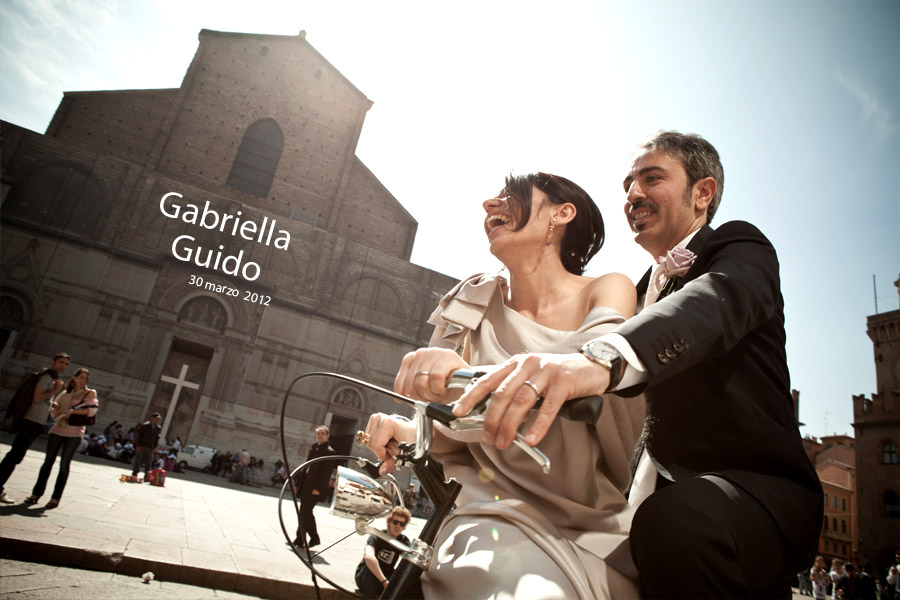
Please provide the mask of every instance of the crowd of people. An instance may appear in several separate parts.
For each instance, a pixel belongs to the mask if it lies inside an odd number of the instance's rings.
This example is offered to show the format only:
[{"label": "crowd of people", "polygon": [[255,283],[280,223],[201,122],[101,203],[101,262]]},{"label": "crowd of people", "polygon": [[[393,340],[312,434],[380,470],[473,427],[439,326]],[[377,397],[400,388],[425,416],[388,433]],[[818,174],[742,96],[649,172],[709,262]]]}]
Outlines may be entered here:
[{"label": "crowd of people", "polygon": [[900,600],[900,576],[897,571],[900,567],[900,550],[897,551],[894,562],[883,575],[875,571],[872,564],[861,565],[835,558],[831,559],[830,570],[826,558],[821,555],[816,556],[812,567],[798,574],[798,589],[800,594],[810,596],[816,600]]},{"label": "crowd of people", "polygon": [[207,471],[219,477],[227,478],[231,482],[250,486],[273,485],[275,480],[280,477],[279,472],[283,472],[282,464],[280,460],[275,463],[273,471],[267,471],[265,460],[252,455],[244,448],[242,451],[215,451]]},{"label": "crowd of people", "polygon": [[[16,434],[11,448],[0,463],[0,503],[13,503],[2,488],[35,440],[44,433],[49,434],[45,461],[32,494],[23,502],[33,505],[43,493],[56,456],[61,454],[60,471],[49,507],[57,506],[65,485],[71,460],[76,453],[115,460],[132,465],[132,475],[137,476],[142,469],[146,477],[153,468],[171,472],[179,470],[177,457],[182,448],[180,435],[164,445],[160,445],[162,415],[156,411],[146,422],[136,424],[127,429],[117,419],[108,423],[100,433],[88,432],[87,427],[94,424],[99,407],[96,391],[89,387],[90,373],[87,368],[78,368],[67,383],[60,379],[72,360],[67,353],[59,353],[53,357],[48,367],[26,375],[5,410],[3,424],[7,430]],[[264,478],[265,461],[243,452],[215,452],[208,469],[212,473],[244,485],[251,485]],[[282,462],[278,461],[271,479],[273,485],[286,476]],[[90,420],[78,425],[71,424],[71,414],[89,416]]]},{"label": "crowd of people", "polygon": [[105,427],[102,433],[96,433],[88,432],[82,441],[78,449],[79,453],[92,456],[109,458],[130,464],[134,455],[134,436],[141,423],[137,423],[126,431],[123,425],[116,420]]}]

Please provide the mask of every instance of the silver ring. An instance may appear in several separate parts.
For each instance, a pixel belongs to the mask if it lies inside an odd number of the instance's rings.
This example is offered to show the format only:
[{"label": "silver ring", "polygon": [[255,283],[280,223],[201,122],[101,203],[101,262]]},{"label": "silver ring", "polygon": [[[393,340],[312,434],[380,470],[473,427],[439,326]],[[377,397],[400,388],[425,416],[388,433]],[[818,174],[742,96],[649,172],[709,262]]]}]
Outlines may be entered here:
[{"label": "silver ring", "polygon": [[528,386],[536,393],[538,398],[542,398],[543,396],[542,392],[539,389],[534,383],[528,380],[526,380],[523,384]]},{"label": "silver ring", "polygon": [[415,374],[415,376],[422,375],[426,375],[426,376],[430,375],[430,372],[428,371],[417,371]]}]

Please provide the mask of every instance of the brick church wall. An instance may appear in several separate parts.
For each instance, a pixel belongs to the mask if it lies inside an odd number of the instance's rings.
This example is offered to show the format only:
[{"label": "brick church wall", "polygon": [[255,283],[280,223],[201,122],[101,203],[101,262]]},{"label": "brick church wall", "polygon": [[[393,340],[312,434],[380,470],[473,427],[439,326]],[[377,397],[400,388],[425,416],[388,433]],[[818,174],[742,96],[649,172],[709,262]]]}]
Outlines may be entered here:
[{"label": "brick church wall", "polygon": [[47,135],[63,141],[74,142],[83,147],[104,154],[112,155],[137,164],[146,164],[159,137],[163,132],[161,127],[178,90],[136,90],[132,91],[66,92],[47,130]]},{"label": "brick church wall", "polygon": [[[292,379],[304,371],[337,371],[389,387],[403,354],[428,342],[431,326],[425,322],[437,301],[457,280],[409,262],[417,222],[354,154],[369,100],[306,42],[305,37],[228,34],[203,30],[199,48],[180,89],[66,93],[45,136],[1,121],[3,199],[0,276],[4,307],[19,315],[0,356],[0,405],[9,397],[21,374],[61,349],[71,353],[74,364],[88,366],[103,403],[100,426],[114,419],[127,423],[144,417],[152,397],[159,401],[160,380],[176,351],[190,357],[196,348],[206,368],[188,441],[230,450],[244,447],[274,463],[277,422],[283,396]],[[294,392],[288,405],[289,447],[301,456],[313,441],[312,427],[335,415],[345,427],[363,424],[370,411],[397,411],[394,401],[366,391],[352,391],[342,383],[323,379]],[[284,136],[284,145],[269,193],[264,198],[227,186],[229,173],[247,128],[264,117],[274,119]],[[183,196],[169,201],[205,207],[260,224],[264,218],[291,236],[286,250],[162,215],[159,200],[170,191]],[[175,259],[172,242],[181,235],[192,236],[191,247],[222,251],[259,264],[261,276],[253,281]],[[220,290],[241,290],[237,298]]]}]

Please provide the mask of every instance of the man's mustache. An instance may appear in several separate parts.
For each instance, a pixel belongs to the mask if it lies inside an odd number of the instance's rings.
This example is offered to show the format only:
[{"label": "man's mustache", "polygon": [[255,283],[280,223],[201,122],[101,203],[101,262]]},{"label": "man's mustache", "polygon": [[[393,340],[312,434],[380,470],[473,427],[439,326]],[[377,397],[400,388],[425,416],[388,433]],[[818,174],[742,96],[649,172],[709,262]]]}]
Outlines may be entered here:
[{"label": "man's mustache", "polygon": [[631,204],[628,212],[629,220],[629,225],[630,229],[634,232],[638,232],[639,230],[635,225],[631,215],[642,208],[647,208],[655,211],[655,206],[651,203],[644,201],[638,201],[632,204]]}]

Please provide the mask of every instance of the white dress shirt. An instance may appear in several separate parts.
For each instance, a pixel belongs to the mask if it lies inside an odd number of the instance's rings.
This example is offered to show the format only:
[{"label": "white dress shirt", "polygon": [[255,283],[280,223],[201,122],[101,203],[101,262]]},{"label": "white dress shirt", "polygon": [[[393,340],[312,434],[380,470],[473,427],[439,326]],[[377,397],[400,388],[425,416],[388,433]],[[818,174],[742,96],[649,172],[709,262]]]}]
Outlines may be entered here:
[{"label": "white dress shirt", "polygon": [[[598,340],[608,343],[617,349],[625,361],[623,375],[617,388],[622,389],[645,382],[649,377],[648,371],[626,339],[618,333],[610,333],[601,336]],[[657,472],[648,453],[644,447],[639,460],[629,495],[629,503],[636,509],[655,489]],[[654,302],[661,290],[658,280],[659,265],[651,275],[647,293],[639,298],[637,303],[636,314]],[[698,228],[677,244],[674,248],[685,248],[699,230]],[[650,300],[645,307],[645,298]]]}]

